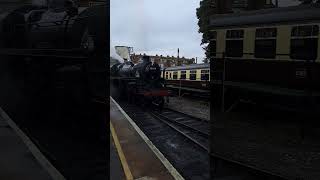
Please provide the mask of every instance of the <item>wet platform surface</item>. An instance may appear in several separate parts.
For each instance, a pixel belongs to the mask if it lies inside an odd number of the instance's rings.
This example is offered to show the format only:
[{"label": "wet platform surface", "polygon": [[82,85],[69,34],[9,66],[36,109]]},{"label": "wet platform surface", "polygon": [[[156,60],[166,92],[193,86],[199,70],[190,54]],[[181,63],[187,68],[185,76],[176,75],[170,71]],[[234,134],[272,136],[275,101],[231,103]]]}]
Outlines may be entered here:
[{"label": "wet platform surface", "polygon": [[[137,126],[130,121],[132,121],[123,111],[115,101],[111,97],[110,102],[110,116],[111,126],[114,130],[118,140],[121,147],[122,154],[126,162],[121,162],[126,177],[132,175],[132,179],[152,179],[163,180],[180,179],[184,178],[176,178],[180,176],[166,159],[157,153],[156,147],[153,147],[150,145],[151,141],[142,136],[140,130],[137,131]],[[127,169],[123,166],[127,163]],[[110,166],[114,166],[111,163]]]},{"label": "wet platform surface", "polygon": [[35,156],[30,149],[30,142],[26,142],[21,136],[21,132],[17,133],[17,127],[12,127],[12,122],[9,122],[6,117],[3,116],[3,112],[1,109],[0,116],[0,169],[0,179],[7,180],[57,180],[57,179],[61,180],[65,179],[63,177],[57,178],[50,175],[48,168],[50,165],[47,163],[48,167],[44,167],[38,160]]},{"label": "wet platform surface", "polygon": [[113,140],[112,135],[110,135],[110,179],[113,180],[124,180],[126,179],[125,176],[120,159],[118,155],[118,153]]}]

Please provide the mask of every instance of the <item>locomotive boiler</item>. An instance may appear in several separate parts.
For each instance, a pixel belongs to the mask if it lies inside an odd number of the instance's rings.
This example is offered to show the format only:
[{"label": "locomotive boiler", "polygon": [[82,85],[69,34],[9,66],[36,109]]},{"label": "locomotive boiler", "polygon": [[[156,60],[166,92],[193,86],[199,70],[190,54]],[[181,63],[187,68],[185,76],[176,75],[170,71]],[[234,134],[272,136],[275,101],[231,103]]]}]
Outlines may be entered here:
[{"label": "locomotive boiler", "polygon": [[116,96],[126,98],[130,101],[140,102],[143,104],[152,104],[158,106],[162,108],[164,104],[164,100],[169,94],[168,90],[165,87],[165,82],[161,75],[161,69],[159,65],[152,60],[151,61],[149,56],[144,56],[138,64],[134,64],[130,62],[119,63],[112,66],[110,71],[111,75],[111,86],[116,88],[117,93],[111,93]]},{"label": "locomotive boiler", "polygon": [[[30,52],[26,50],[42,49],[59,50],[73,49],[87,54],[97,50],[103,51],[107,45],[107,21],[105,17],[107,16],[106,9],[106,4],[95,5],[90,7],[78,7],[78,4],[71,0],[52,0],[45,4],[39,4],[23,5],[0,15],[0,34],[1,42],[0,47],[3,48],[24,49],[24,51],[19,51],[19,54],[23,52],[28,55],[33,54],[35,51]],[[105,21],[100,20],[105,19]]]}]

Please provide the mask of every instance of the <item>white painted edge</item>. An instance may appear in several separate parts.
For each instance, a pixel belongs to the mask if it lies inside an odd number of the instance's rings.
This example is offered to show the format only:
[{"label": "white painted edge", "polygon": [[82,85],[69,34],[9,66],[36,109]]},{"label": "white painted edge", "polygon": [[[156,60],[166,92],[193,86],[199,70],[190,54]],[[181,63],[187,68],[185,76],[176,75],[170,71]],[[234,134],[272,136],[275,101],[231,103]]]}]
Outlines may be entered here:
[{"label": "white painted edge", "polygon": [[41,152],[37,147],[27,136],[16,124],[6,113],[0,106],[0,115],[16,133],[21,139],[28,148],[30,151],[40,164],[49,174],[53,180],[66,180],[64,176],[53,166]]},{"label": "white painted edge", "polygon": [[114,99],[110,96],[110,98],[120,111],[126,118],[129,122],[134,128],[145,142],[158,158],[167,169],[174,178],[176,180],[184,180],[184,179],[181,175],[174,167],[166,158],[157,148],[149,139],[141,130],[136,124],[127,114]]}]

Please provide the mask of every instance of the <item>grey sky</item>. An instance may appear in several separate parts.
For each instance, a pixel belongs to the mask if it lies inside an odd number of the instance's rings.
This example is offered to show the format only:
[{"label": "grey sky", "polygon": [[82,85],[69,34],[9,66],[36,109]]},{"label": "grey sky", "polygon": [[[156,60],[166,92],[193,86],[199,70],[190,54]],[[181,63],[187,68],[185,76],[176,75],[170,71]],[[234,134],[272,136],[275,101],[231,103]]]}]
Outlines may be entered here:
[{"label": "grey sky", "polygon": [[[201,35],[198,31],[197,19],[196,14],[196,9],[199,5],[200,0],[117,0],[111,0],[110,4],[111,10],[110,18],[111,20],[111,46],[121,45],[133,47],[136,53],[145,52],[151,55],[159,54],[166,55],[177,55],[177,48],[180,48],[180,56],[190,57],[188,58],[197,57],[201,59],[205,56],[201,46]],[[285,6],[297,4],[297,0],[279,0],[279,6]]]}]

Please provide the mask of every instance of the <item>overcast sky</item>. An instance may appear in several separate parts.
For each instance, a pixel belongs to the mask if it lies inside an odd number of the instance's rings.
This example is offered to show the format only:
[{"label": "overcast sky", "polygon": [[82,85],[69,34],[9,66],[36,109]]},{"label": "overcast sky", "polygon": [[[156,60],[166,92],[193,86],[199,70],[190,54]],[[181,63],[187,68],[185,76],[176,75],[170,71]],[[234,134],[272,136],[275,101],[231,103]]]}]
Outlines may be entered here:
[{"label": "overcast sky", "polygon": [[[165,55],[172,55],[177,56],[177,48],[180,48],[180,57],[183,56],[191,58],[196,57],[203,59],[205,55],[200,45],[201,41],[201,35],[198,31],[197,19],[196,14],[196,9],[199,5],[200,0],[120,0],[111,0],[110,4],[111,12],[110,16],[111,22],[111,46],[128,46],[133,47],[136,53],[144,52],[150,55],[160,54]],[[297,4],[297,0],[279,0],[279,6],[285,6]]]}]

